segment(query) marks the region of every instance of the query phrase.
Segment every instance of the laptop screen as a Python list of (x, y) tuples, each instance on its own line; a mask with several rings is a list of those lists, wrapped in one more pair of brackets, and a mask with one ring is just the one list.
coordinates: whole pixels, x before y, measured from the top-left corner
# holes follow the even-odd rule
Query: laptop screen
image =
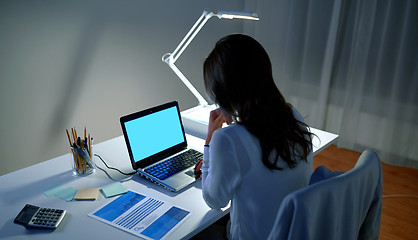
[(123, 117), (121, 118), (121, 122), (124, 133), (125, 139), (134, 169), (140, 167), (142, 168), (172, 154), (176, 153), (179, 149), (187, 146), (177, 102), (172, 102)]

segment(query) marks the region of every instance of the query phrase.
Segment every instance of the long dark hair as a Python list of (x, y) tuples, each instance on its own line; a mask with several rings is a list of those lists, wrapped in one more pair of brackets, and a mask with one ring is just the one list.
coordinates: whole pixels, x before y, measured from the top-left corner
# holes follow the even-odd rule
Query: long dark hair
[(220, 39), (213, 50), (204, 62), (204, 79), (207, 95), (238, 123), (243, 125), (250, 132), (259, 139), (262, 150), (262, 161), (267, 168), (274, 169), (282, 169), (277, 166), (278, 155), (292, 168), (297, 165), (296, 157), (306, 160), (312, 146), (312, 138), (307, 125), (295, 119), (291, 105), (287, 102), (273, 81), (271, 63), (267, 53), (261, 45), (251, 37), (240, 34), (233, 34)]

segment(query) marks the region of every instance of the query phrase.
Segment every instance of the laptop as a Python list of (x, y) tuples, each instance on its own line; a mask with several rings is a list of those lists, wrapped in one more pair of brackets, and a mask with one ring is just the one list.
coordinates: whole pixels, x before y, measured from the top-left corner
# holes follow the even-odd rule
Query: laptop
[(183, 125), (181, 119), (178, 102), (174, 101), (121, 117), (120, 121), (132, 166), (139, 174), (152, 182), (156, 183), (171, 191), (176, 192), (196, 181), (194, 173), (194, 167), (197, 162), (204, 155), (200, 152), (188, 147)]

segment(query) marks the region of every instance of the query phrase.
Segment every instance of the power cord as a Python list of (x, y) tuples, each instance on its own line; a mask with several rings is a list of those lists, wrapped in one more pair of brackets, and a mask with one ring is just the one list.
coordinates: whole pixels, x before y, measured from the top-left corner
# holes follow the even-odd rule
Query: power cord
[(102, 158), (100, 155), (96, 154), (93, 155), (96, 156), (104, 163), (104, 164), (108, 169), (115, 170), (124, 175), (125, 175), (129, 176), (134, 174), (137, 172), (125, 173), (123, 172), (118, 169), (113, 167), (109, 167), (106, 163)]

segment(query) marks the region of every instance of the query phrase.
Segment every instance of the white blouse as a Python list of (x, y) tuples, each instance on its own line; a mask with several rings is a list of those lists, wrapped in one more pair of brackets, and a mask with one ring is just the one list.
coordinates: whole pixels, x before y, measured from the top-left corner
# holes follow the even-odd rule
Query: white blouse
[[(311, 151), (306, 162), (299, 159), (296, 167), (290, 169), (284, 161), (280, 159), (277, 164), (283, 170), (271, 170), (264, 165), (261, 159), (261, 147), (258, 139), (239, 124), (234, 124), (215, 131), (210, 142), (210, 147), (204, 147), (204, 153), (202, 171), (202, 187), (203, 197), (209, 207), (216, 209), (224, 207), (231, 201), (230, 215), (231, 219), (230, 239), (266, 239), (271, 230), (282, 199), (289, 193), (307, 186), (312, 172), (313, 153)], [(297, 110), (293, 109), (295, 118), (303, 122), (303, 118)]]

